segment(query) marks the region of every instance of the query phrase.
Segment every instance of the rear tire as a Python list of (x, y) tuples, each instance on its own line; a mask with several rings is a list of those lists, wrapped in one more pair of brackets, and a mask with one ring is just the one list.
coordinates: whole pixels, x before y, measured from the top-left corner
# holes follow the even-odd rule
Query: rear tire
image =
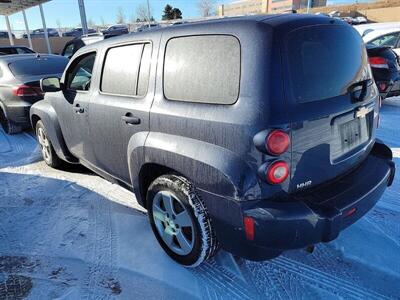
[(42, 156), (44, 160), (47, 165), (53, 168), (58, 168), (62, 165), (62, 161), (61, 160), (57, 155), (47, 135), (47, 132), (41, 120), (39, 120), (36, 124), (36, 129), (35, 129), (38, 142), (41, 148), (42, 154)]
[(0, 121), (1, 125), (6, 133), (10, 135), (14, 134), (19, 133), (22, 131), (22, 127), (17, 125), (8, 119), (5, 115), (4, 111), (0, 108)]
[(164, 175), (159, 177), (150, 185), (147, 195), (148, 202), (147, 204), (149, 220), (153, 231), (159, 243), (164, 250), (172, 259), (181, 264), (188, 267), (195, 267), (216, 254), (219, 249), (219, 245), (215, 235), (209, 215), (203, 202), (195, 190), (194, 186), (184, 177), (176, 175)]

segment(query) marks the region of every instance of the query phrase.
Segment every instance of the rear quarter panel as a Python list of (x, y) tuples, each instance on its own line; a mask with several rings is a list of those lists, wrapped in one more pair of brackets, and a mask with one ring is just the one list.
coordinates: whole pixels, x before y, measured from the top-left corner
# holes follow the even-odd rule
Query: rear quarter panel
[[(280, 87), (279, 80), (279, 72), (274, 73), (272, 37), (272, 32), (267, 24), (243, 21), (227, 25), (223, 24), (202, 24), (187, 27), (183, 26), (176, 30), (172, 29), (164, 32), (161, 41), (156, 80), (156, 94), (150, 116), (150, 130), (145, 149), (145, 163), (157, 163), (172, 168), (190, 179), (198, 189), (238, 201), (260, 198), (266, 185), (261, 184), (257, 174), (257, 170), (265, 157), (254, 147), (253, 138), (255, 134), (267, 128), (267, 124), (280, 124), (286, 118), (282, 109), (275, 109), (284, 105), (279, 100)], [(167, 41), (174, 37), (211, 34), (222, 34), (235, 36), (241, 44), (241, 72), (239, 98), (233, 105), (221, 105), (175, 101), (165, 99), (163, 88), (163, 75), (164, 57)], [(278, 192), (281, 187), (269, 187), (268, 192)], [(270, 103), (270, 99), (277, 100)]]

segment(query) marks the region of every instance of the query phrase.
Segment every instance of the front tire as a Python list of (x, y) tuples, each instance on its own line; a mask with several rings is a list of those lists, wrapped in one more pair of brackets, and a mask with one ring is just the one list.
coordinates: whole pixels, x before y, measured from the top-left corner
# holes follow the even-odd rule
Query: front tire
[(47, 135), (47, 132), (41, 120), (39, 120), (36, 125), (36, 134), (38, 141), (39, 144), (41, 148), (42, 156), (44, 160), (47, 165), (53, 168), (58, 168), (61, 166), (62, 162), (58, 156), (57, 155)]
[(153, 231), (159, 243), (166, 253), (175, 261), (185, 266), (191, 267), (195, 267), (215, 255), (219, 248), (219, 245), (212, 227), (210, 218), (204, 204), (192, 185), (186, 178), (176, 175), (164, 175), (159, 177), (150, 185), (147, 195), (148, 202), (147, 204), (149, 220)]

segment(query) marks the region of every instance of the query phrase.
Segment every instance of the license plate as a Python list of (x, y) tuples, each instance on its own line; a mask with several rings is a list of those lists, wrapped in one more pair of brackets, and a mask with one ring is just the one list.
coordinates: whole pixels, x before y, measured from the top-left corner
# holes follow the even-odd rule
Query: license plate
[(368, 129), (366, 125), (366, 118), (357, 118), (353, 120), (340, 125), (340, 133), (341, 137), (342, 149), (346, 149), (353, 148), (368, 140)]

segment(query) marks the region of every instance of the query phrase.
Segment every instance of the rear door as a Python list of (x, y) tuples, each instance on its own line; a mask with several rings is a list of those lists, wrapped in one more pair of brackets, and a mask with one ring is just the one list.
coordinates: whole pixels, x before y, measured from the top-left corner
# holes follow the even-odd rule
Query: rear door
[(134, 135), (144, 138), (149, 130), (149, 113), (154, 95), (154, 90), (149, 82), (151, 69), (156, 70), (151, 65), (152, 55), (155, 55), (154, 44), (148, 41), (115, 46), (106, 51), (103, 64), (100, 87), (90, 104), (90, 132), (95, 155), (90, 162), (114, 177), (129, 184), (130, 180), (128, 160), (128, 148), (129, 142)]
[(285, 39), (284, 54), (286, 74), (285, 90), (287, 94), (292, 130), (292, 159), (290, 191), (296, 191), (328, 181), (347, 172), (358, 165), (366, 156), (373, 142), (375, 134), (375, 126), (378, 109), (377, 96), (377, 90), (373, 82), (363, 41), (357, 32), (348, 25), (318, 25), (302, 27), (289, 33)]

